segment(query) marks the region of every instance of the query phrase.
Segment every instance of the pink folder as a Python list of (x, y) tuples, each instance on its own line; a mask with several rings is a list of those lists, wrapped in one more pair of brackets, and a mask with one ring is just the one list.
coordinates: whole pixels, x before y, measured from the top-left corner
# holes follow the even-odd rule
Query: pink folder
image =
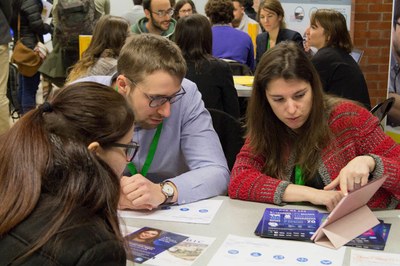
[(336, 249), (344, 245), (351, 240), (378, 224), (378, 220), (366, 204), (369, 200), (381, 186), (385, 180), (386, 176), (383, 177), (372, 181), (368, 183), (368, 184), (348, 193), (348, 195), (342, 198), (326, 219), (317, 230), (311, 238), (315, 243), (327, 247)]

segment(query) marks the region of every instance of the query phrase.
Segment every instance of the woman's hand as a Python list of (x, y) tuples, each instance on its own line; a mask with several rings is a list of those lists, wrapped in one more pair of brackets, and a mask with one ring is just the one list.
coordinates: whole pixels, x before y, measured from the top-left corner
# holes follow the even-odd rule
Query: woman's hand
[(335, 188), (339, 185), (341, 190), (344, 195), (347, 195), (348, 191), (351, 191), (367, 184), (369, 175), (375, 168), (375, 160), (370, 156), (367, 155), (363, 156), (358, 156), (353, 159), (343, 168), (341, 170), (338, 176), (331, 183), (324, 187), (324, 190), (331, 190)]
[(340, 191), (335, 191), (331, 190), (331, 191), (320, 190), (316, 189), (310, 196), (309, 202), (315, 205), (325, 205), (328, 211), (331, 212), (343, 197), (344, 196), (342, 192)]
[(287, 186), (282, 199), (285, 202), (297, 202), (306, 201), (311, 203), (315, 205), (325, 205), (328, 211), (332, 211), (333, 209), (339, 202), (344, 196), (341, 191), (327, 191), (318, 189), (311, 187), (292, 184)]

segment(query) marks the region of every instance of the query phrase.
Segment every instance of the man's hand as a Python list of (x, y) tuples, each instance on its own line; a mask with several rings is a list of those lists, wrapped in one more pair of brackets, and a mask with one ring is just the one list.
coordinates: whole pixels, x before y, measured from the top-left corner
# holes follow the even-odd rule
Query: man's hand
[(121, 193), (119, 203), (119, 209), (146, 209), (151, 210), (154, 208), (156, 208), (165, 201), (165, 195), (161, 192), (161, 188), (159, 184), (155, 184), (140, 174), (137, 174), (130, 177), (124, 176), (120, 179), (121, 187)]

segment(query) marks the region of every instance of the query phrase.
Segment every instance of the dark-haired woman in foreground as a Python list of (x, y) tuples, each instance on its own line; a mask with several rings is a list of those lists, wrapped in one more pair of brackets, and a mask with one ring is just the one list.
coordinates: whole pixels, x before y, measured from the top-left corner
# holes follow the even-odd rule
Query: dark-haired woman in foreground
[(27, 113), (6, 133), (0, 136), (0, 196), (2, 203), (0, 210), (0, 265), (126, 265), (126, 257), (117, 215), (117, 208), (120, 192), (119, 179), (127, 163), (134, 156), (138, 146), (132, 142), (134, 116), (125, 99), (111, 88), (97, 83), (86, 82), (74, 84), (60, 90), (52, 100)]

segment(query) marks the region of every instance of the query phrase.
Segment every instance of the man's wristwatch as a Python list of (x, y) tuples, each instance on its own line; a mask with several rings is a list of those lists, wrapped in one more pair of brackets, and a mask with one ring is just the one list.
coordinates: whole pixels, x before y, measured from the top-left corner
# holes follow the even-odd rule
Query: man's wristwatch
[(165, 182), (160, 183), (161, 188), (161, 192), (165, 195), (166, 199), (165, 200), (162, 204), (166, 204), (171, 203), (172, 200), (174, 196), (175, 191), (174, 186), (171, 182), (167, 181), (163, 181)]

